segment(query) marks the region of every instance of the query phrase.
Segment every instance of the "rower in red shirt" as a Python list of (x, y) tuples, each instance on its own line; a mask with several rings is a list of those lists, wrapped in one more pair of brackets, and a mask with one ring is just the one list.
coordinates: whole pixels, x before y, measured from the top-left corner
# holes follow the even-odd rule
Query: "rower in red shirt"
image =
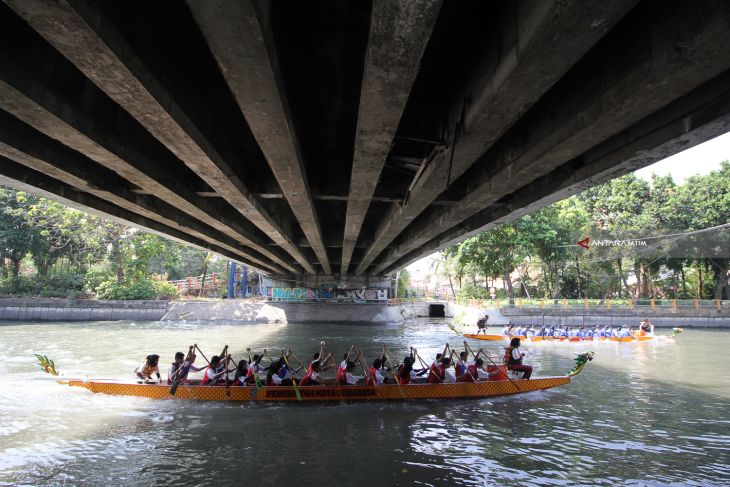
[(428, 383), (439, 383), (443, 382), (446, 377), (446, 371), (450, 365), (450, 357), (442, 357), (440, 363), (434, 362), (431, 366), (428, 376)]

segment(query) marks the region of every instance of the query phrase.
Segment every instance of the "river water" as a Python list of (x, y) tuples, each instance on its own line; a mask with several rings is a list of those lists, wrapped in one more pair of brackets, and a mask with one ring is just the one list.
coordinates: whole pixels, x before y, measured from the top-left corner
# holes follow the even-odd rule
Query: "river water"
[[(594, 350), (595, 358), (571, 384), (551, 390), (484, 400), (329, 404), (231, 404), (105, 396), (57, 384), (37, 368), (33, 353), (48, 354), (65, 377), (131, 378), (131, 372), (149, 353), (159, 353), (165, 366), (177, 352), (196, 341), (209, 358), (227, 344), (235, 357), (242, 358), (247, 346), (255, 350), (292, 347), (302, 359), (312, 354), (322, 339), (341, 354), (354, 342), (371, 358), (386, 345), (401, 358), (411, 344), (429, 361), (447, 340), (456, 347), (463, 341), (441, 321), (416, 320), (393, 326), (313, 325), (224, 325), (148, 322), (126, 322), (43, 324), (6, 323), (0, 325), (0, 345), (5, 357), (0, 363), (0, 485), (258, 485), (346, 485), (351, 486), (438, 485), (730, 485), (730, 331), (688, 330), (672, 343), (526, 344), (527, 362), (535, 366), (535, 375), (555, 375), (570, 371), (576, 351)], [(471, 342), (499, 354), (502, 343)]]

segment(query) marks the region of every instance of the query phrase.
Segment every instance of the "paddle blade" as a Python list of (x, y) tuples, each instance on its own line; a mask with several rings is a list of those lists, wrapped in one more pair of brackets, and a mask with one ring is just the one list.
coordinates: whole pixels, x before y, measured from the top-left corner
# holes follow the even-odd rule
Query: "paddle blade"
[(295, 379), (294, 378), (292, 382), (293, 384), (294, 390), (298, 401), (302, 401), (302, 397), (299, 388)]
[(177, 381), (173, 381), (173, 385), (172, 383), (169, 393), (170, 391), (170, 395), (175, 396), (177, 388), (178, 388), (179, 384), (179, 382)]

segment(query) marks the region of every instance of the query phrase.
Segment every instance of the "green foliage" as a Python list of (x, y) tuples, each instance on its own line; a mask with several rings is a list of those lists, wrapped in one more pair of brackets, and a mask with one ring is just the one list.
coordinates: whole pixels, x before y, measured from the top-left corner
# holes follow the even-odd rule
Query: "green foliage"
[[(164, 275), (172, 271), (179, 278), (201, 274), (206, 252), (73, 209), (67, 208), (59, 203), (0, 186), (0, 296), (41, 296), (64, 297), (92, 296), (97, 289), (101, 293), (96, 297), (113, 296), (119, 299), (138, 299), (169, 298), (178, 295), (175, 286), (150, 279), (152, 275)], [(207, 261), (209, 272), (225, 273), (226, 260), (214, 258)]]
[(158, 281), (150, 279), (142, 279), (132, 282), (128, 282), (121, 284), (115, 279), (111, 279), (101, 283), (96, 289), (96, 295), (98, 299), (111, 300), (139, 300), (170, 299), (177, 296), (177, 291), (175, 287), (166, 281)]
[(82, 276), (74, 275), (60, 275), (41, 279), (26, 276), (22, 276), (0, 280), (0, 296), (32, 296), (49, 297), (70, 298), (83, 297), (87, 295), (86, 290)]
[(397, 296), (401, 298), (408, 297), (408, 285), (410, 277), (409, 272), (405, 269), (400, 271), (397, 284)]
[[(689, 250), (686, 258), (668, 258), (675, 242), (671, 239), (657, 240), (655, 251), (650, 258), (630, 248), (607, 248), (602, 258), (595, 258), (575, 247), (575, 242), (585, 237), (606, 234), (618, 239), (686, 232), (730, 223), (730, 163), (724, 162), (719, 170), (704, 176), (694, 176), (682, 185), (675, 184), (671, 177), (654, 177), (650, 183), (631, 174), (621, 177), (471, 238), (443, 252), (444, 260), (442, 271), (461, 288), (460, 297), (467, 299), (483, 299), (496, 278), (505, 283), (505, 291), (499, 286), (497, 293), (505, 293), (511, 299), (523, 292), (523, 282), (532, 298), (578, 298), (585, 297), (640, 300), (652, 298), (729, 298), (730, 294), (724, 284), (727, 280), (730, 260), (725, 257), (704, 257), (708, 249), (724, 256), (730, 246), (730, 230), (683, 240)], [(519, 275), (518, 285), (513, 289), (514, 274)]]

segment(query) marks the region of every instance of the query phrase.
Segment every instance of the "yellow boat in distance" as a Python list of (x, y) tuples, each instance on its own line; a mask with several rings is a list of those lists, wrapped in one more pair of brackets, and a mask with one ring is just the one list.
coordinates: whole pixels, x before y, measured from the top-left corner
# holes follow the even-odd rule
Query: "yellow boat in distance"
[(587, 343), (616, 342), (623, 343), (630, 342), (663, 341), (673, 339), (682, 329), (675, 329), (673, 335), (653, 336), (641, 336), (635, 335), (631, 337), (611, 337), (589, 338), (573, 337), (531, 336), (515, 336), (475, 334), (464, 334), (463, 336), (467, 338), (480, 340), (493, 341), (503, 341), (507, 342), (513, 338), (518, 338), (525, 343), (547, 342), (560, 343), (564, 342)]
[[(470, 399), (526, 393), (561, 386), (571, 382), (571, 375), (550, 377), (534, 377), (528, 380), (481, 381), (469, 383), (411, 384), (406, 385), (390, 384), (377, 385), (319, 386), (299, 386), (301, 402), (410, 400), (427, 399)], [(170, 395), (170, 385), (142, 384), (108, 380), (100, 381), (71, 380), (66, 382), (69, 386), (84, 388), (92, 392), (113, 395), (134, 396), (155, 399), (179, 399), (215, 401), (262, 402), (295, 402), (299, 401), (294, 386), (265, 386), (261, 388), (254, 386), (207, 386), (181, 384), (174, 395)]]

